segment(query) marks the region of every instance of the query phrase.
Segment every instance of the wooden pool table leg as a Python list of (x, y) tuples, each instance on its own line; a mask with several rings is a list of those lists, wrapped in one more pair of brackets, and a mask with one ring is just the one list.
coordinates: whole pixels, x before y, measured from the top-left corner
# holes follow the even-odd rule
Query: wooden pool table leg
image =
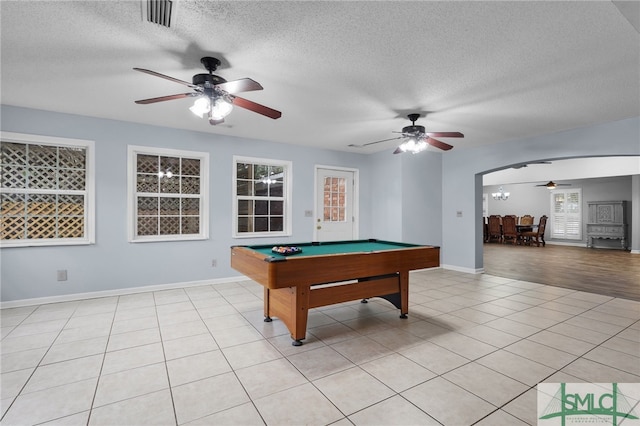
[(269, 289), (265, 287), (264, 298), (264, 308), (265, 322), (270, 322), (272, 316), (277, 317), (284, 322), (290, 332), (293, 346), (300, 346), (305, 338), (308, 317), (309, 303), (310, 285), (301, 285), (292, 287), (275, 289)]
[(408, 311), (409, 289), (409, 271), (400, 271), (399, 274), (400, 294), (401, 308), (401, 313), (400, 318), (405, 319), (407, 318)]
[(293, 341), (292, 346), (300, 346), (303, 344), (301, 340), (306, 339), (306, 332), (309, 306), (310, 286), (299, 285), (295, 287), (295, 291), (294, 302), (292, 307), (295, 311), (292, 316), (294, 323), (292, 328), (295, 330), (292, 334)]
[(272, 322), (272, 318), (270, 317), (269, 310), (269, 301), (270, 299), (269, 288), (265, 286), (264, 289), (264, 322)]

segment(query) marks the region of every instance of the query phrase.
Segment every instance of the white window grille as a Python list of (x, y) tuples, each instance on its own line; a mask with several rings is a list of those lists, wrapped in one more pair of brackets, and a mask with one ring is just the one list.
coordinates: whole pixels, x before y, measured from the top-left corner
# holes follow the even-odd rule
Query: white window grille
[(128, 176), (129, 198), (128, 208), (129, 214), (129, 242), (140, 242), (188, 240), (208, 239), (209, 235), (208, 193), (208, 176), (209, 158), (208, 153), (136, 146), (129, 146), (129, 172)]
[(550, 195), (551, 199), (551, 215), (550, 219), (551, 227), (550, 232), (551, 238), (555, 239), (582, 240), (582, 212), (581, 189), (552, 190)]
[(234, 220), (233, 237), (278, 236), (286, 236), (291, 234), (291, 177), (292, 163), (287, 161), (242, 157), (234, 157), (234, 172), (233, 185), (234, 197), (233, 214)]
[(94, 141), (81, 140), (2, 132), (0, 146), (0, 197), (0, 247), (23, 247), (30, 246), (91, 244), (95, 242), (94, 213)]

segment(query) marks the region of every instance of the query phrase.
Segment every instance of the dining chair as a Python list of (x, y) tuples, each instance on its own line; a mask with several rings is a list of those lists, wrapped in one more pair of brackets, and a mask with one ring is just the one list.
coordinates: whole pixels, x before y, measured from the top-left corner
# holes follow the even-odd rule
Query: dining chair
[(502, 217), (502, 229), (503, 241), (505, 244), (507, 240), (511, 240), (514, 245), (518, 243), (519, 237), (516, 225), (516, 217), (512, 215), (507, 215)]
[(502, 239), (502, 235), (500, 221), (500, 216), (496, 215), (490, 215), (488, 219), (488, 237), (487, 242), (491, 242), (492, 240), (496, 240), (501, 243)]
[(520, 218), (520, 222), (519, 225), (533, 225), (534, 223), (534, 217), (530, 215), (525, 215)]
[(487, 218), (483, 216), (482, 218), (483, 234), (483, 240), (484, 242), (488, 242), (489, 239), (488, 226)]
[(543, 215), (540, 219), (537, 229), (530, 231), (525, 232), (521, 232), (521, 237), (529, 241), (530, 244), (535, 243), (538, 248), (541, 242), (543, 247), (546, 245), (544, 238), (545, 228), (546, 228), (547, 216)]

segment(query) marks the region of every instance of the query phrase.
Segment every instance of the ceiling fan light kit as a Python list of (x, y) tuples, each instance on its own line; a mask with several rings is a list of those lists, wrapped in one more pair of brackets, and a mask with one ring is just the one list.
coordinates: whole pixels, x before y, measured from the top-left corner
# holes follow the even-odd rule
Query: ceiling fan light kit
[(397, 148), (404, 152), (409, 152), (413, 154), (416, 154), (423, 151), (427, 149), (429, 145), (423, 140), (416, 141), (416, 140), (412, 138), (403, 143)]
[(233, 110), (233, 104), (222, 96), (215, 97), (212, 105), (212, 98), (202, 96), (197, 98), (193, 105), (189, 109), (197, 116), (201, 118), (207, 118), (211, 112), (211, 119), (216, 120), (222, 120)]
[(248, 91), (263, 90), (262, 86), (254, 80), (247, 78), (231, 81), (227, 81), (223, 78), (212, 73), (222, 63), (217, 58), (209, 57), (202, 57), (201, 62), (209, 74), (195, 74), (190, 83), (149, 70), (138, 68), (132, 68), (135, 70), (169, 80), (190, 87), (194, 92), (166, 96), (135, 101), (138, 104), (147, 104), (190, 97), (197, 97), (193, 105), (189, 108), (193, 113), (201, 118), (208, 118), (210, 125), (222, 124), (226, 116), (231, 113), (234, 105), (257, 113), (273, 119), (281, 118), (281, 112), (235, 95), (235, 93)]

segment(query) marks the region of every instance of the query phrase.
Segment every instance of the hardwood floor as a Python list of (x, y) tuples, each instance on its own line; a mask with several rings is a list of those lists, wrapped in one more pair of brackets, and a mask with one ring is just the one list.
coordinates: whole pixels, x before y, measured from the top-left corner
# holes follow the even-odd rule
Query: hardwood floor
[(484, 269), (486, 273), (497, 276), (522, 280), (578, 290), (640, 301), (640, 255), (619, 250), (596, 249), (548, 244), (544, 247), (526, 246), (515, 246), (511, 244), (484, 243)]

